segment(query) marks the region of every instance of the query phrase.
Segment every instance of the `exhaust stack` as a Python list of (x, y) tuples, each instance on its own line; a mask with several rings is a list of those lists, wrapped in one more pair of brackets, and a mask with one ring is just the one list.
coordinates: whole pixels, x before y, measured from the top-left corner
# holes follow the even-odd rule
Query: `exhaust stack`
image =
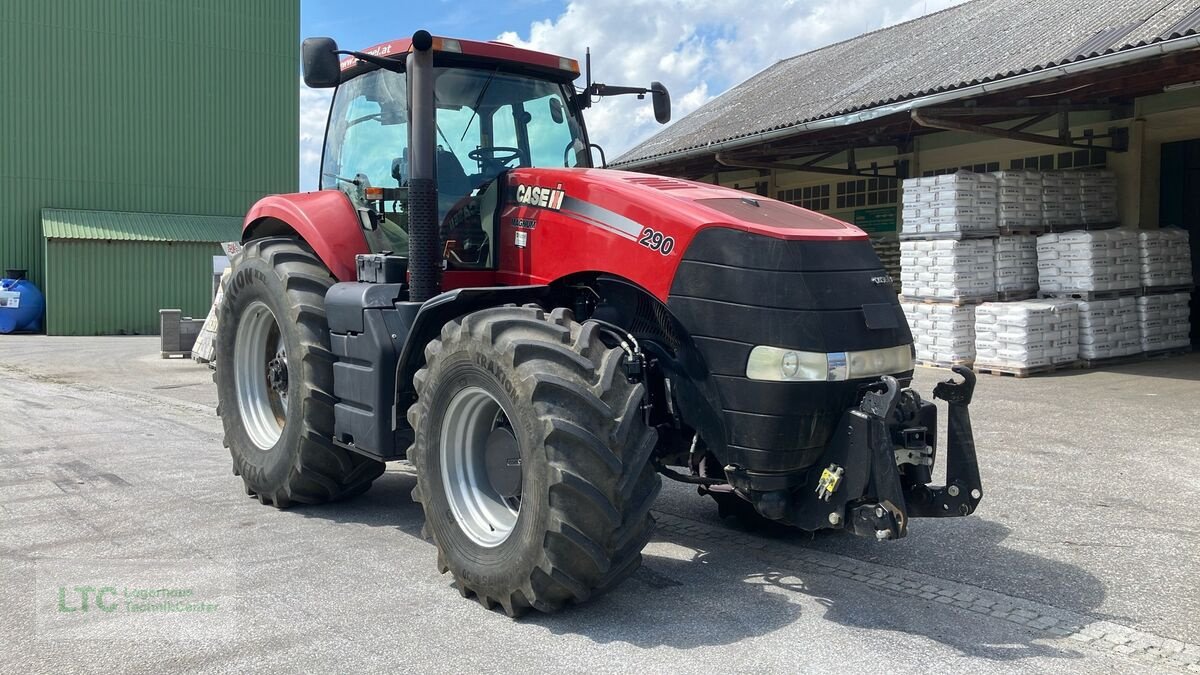
[(435, 158), (435, 116), (432, 35), (423, 29), (412, 34), (412, 50), (406, 59), (409, 91), (409, 257), (410, 301), (424, 302), (440, 292), (441, 257), (438, 248), (438, 200)]

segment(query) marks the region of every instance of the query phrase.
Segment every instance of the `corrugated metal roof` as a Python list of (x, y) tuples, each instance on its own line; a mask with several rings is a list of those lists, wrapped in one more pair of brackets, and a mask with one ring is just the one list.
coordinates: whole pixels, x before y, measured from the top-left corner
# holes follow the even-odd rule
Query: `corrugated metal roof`
[(43, 236), (48, 239), (87, 239), (137, 241), (219, 242), (240, 239), (242, 219), (237, 217), (107, 211), (54, 209), (42, 209)]
[[(628, 164), (702, 148), (710, 144), (744, 138), (829, 117), (1017, 75), (1195, 33), (1195, 28), (1170, 33), (1200, 4), (1197, 0), (1060, 0), (1041, 2), (1022, 0), (973, 0), (954, 7), (781, 61), (716, 98), (614, 161), (613, 165)], [(1087, 55), (1078, 55), (1079, 49), (1099, 33), (1140, 21), (1122, 36), (1113, 30), (1112, 43)]]

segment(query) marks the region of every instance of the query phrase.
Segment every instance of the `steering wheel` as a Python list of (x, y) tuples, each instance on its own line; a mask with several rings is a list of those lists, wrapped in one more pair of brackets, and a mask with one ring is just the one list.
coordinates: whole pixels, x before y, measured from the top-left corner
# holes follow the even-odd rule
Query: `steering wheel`
[(521, 153), (519, 148), (504, 146), (487, 146), (477, 148), (470, 151), (466, 156), (473, 161), (480, 162), (497, 163), (503, 166), (508, 164), (514, 160), (520, 159)]

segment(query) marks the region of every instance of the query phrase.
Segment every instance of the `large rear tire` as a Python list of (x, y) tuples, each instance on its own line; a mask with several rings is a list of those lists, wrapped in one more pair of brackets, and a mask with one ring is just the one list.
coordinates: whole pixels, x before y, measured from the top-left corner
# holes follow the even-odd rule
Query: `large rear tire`
[(643, 385), (629, 382), (620, 367), (625, 353), (601, 343), (596, 323), (577, 324), (568, 310), (510, 306), (484, 310), (447, 323), (425, 350), (427, 365), (414, 377), (418, 398), (407, 415), (417, 434), (409, 456), (418, 471), (413, 498), (424, 506), (427, 533), (437, 545), (439, 571), (451, 572), (463, 597), (474, 595), (487, 609), (500, 605), (509, 616), (517, 616), (531, 608), (546, 612), (585, 600), (616, 585), (637, 568), (654, 523), (650, 509), (661, 483), (649, 460), (657, 434), (645, 424), (642, 413)]
[(216, 343), (218, 409), (233, 462), (233, 473), (242, 477), (247, 493), (282, 509), (294, 503), (318, 504), (363, 493), (383, 471), (385, 464), (335, 446), (331, 440), (334, 432), (333, 359), (324, 307), (324, 295), (335, 280), (313, 252), (299, 239), (275, 237), (251, 241), (235, 261), (220, 310)]

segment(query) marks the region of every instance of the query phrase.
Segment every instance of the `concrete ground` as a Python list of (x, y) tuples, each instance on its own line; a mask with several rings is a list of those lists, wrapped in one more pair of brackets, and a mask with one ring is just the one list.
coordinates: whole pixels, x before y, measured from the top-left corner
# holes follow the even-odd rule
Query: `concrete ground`
[[(461, 598), (435, 567), (435, 549), (419, 536), (422, 514), (408, 496), (415, 480), (408, 465), (395, 462), (367, 494), (346, 503), (278, 511), (246, 497), (223, 448), (209, 371), (191, 362), (160, 360), (155, 338), (67, 338), (0, 336), (0, 617), (0, 672), (105, 671), (375, 671), (389, 668), (420, 672), (574, 671), (695, 672), (730, 669), (772, 672), (1199, 672), (1200, 664), (1200, 539), (1191, 509), (1200, 502), (1200, 356), (1025, 379), (981, 376), (972, 411), (986, 498), (975, 517), (913, 522), (907, 540), (879, 543), (847, 536), (749, 532), (717, 519), (714, 505), (686, 486), (666, 483), (656, 511), (660, 527), (637, 574), (613, 592), (580, 608), (514, 621)], [(185, 589), (215, 601), (209, 614), (142, 615), (97, 612), (83, 610), (79, 585)], [(920, 369), (916, 386), (927, 394), (944, 372)]]

